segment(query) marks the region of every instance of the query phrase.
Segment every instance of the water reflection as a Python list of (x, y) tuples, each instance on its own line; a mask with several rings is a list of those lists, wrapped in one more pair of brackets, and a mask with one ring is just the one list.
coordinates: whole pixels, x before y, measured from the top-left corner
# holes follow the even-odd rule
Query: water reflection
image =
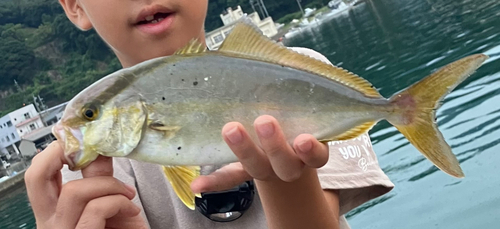
[[(480, 228), (496, 228), (500, 218), (500, 194), (483, 191), (500, 185), (500, 180), (491, 175), (498, 173), (498, 163), (500, 159), (500, 125), (497, 121), (500, 117), (500, 28), (500, 0), (433, 0), (411, 1), (389, 0), (371, 0), (329, 20), (312, 29), (285, 42), (289, 46), (305, 46), (319, 51), (327, 56), (332, 62), (368, 79), (384, 96), (388, 97), (421, 79), (446, 64), (475, 53), (484, 53), (490, 56), (483, 66), (446, 97), (437, 113), (437, 124), (462, 165), (467, 178), (460, 180), (452, 178), (440, 171), (427, 160), (393, 127), (383, 120), (371, 130), (371, 138), (383, 169), (397, 185), (390, 195), (368, 203), (353, 211), (349, 215), (352, 228), (469, 228), (473, 225)], [(380, 220), (381, 215), (386, 216), (388, 220)]]

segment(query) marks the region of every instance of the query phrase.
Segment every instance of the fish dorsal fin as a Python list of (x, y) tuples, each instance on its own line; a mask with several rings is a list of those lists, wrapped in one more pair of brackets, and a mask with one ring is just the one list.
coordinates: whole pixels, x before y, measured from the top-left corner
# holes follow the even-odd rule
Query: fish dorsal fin
[(219, 52), (243, 58), (270, 62), (320, 75), (335, 81), (359, 91), (369, 97), (373, 97), (378, 98), (382, 97), (379, 93), (369, 82), (362, 78), (341, 68), (328, 64), (314, 58), (304, 55), (280, 45), (266, 37), (248, 18), (242, 18), (234, 27), (231, 32), (223, 42), (218, 50)]
[(190, 186), (193, 180), (200, 176), (200, 166), (163, 166), (163, 171), (179, 199), (190, 209), (193, 210), (195, 209), (195, 198), (197, 195), (192, 192)]
[(198, 39), (193, 39), (189, 41), (187, 45), (180, 49), (175, 52), (174, 55), (192, 54), (195, 53), (201, 53), (206, 51), (206, 46), (201, 43)]

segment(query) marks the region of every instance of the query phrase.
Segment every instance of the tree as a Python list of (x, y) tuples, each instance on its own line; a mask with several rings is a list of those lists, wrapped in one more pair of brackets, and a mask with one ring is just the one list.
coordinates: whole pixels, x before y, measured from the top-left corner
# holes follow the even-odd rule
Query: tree
[(34, 75), (34, 70), (33, 66), (35, 62), (35, 57), (33, 51), (28, 48), (24, 43), (12, 37), (0, 37), (0, 44), (2, 44), (0, 47), (0, 75), (4, 83), (0, 84), (0, 88), (5, 88), (9, 86), (14, 85), (14, 79), (20, 84), (28, 82)]

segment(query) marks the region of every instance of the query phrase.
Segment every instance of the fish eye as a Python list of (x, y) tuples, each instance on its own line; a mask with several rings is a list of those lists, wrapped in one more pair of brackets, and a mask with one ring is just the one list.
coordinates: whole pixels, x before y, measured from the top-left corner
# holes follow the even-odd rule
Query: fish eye
[(94, 105), (87, 105), (89, 106), (85, 106), (82, 110), (82, 116), (86, 119), (90, 121), (95, 120), (98, 116), (99, 112), (98, 108)]

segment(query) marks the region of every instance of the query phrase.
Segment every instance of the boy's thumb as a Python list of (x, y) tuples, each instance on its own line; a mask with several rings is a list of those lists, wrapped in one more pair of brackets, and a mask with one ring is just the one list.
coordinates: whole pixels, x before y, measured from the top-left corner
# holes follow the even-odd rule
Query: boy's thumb
[(113, 176), (113, 172), (112, 157), (108, 157), (102, 156), (100, 154), (96, 160), (91, 163), (81, 171), (84, 178), (86, 178), (98, 176)]

